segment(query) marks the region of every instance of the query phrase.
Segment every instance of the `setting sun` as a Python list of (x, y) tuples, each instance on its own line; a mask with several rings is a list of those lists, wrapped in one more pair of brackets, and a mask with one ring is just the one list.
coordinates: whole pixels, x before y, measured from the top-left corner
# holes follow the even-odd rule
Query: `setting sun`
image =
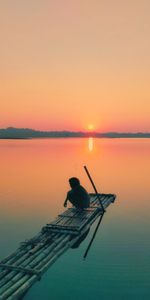
[(88, 127), (89, 130), (93, 130), (94, 128), (93, 124), (89, 124)]

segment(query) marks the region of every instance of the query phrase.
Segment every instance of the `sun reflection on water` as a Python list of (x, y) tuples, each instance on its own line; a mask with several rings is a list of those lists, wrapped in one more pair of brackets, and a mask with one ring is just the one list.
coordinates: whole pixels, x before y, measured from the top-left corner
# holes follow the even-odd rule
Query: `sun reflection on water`
[(92, 137), (89, 137), (88, 142), (88, 148), (90, 152), (92, 152), (94, 147), (94, 141)]

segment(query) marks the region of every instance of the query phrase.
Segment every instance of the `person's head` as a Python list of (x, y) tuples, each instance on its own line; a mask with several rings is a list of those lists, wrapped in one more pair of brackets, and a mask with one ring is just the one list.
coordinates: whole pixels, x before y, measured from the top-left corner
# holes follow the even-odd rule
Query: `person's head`
[(80, 182), (78, 178), (74, 177), (73, 177), (69, 179), (69, 181), (71, 188), (74, 188), (80, 185)]

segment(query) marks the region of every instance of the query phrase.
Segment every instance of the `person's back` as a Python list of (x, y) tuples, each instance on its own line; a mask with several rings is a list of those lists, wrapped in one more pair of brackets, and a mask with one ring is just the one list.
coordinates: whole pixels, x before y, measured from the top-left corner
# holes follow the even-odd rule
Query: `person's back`
[(85, 188), (80, 185), (80, 181), (78, 180), (79, 179), (74, 177), (69, 179), (69, 182), (72, 189), (67, 193), (67, 195), (66, 199), (64, 203), (64, 206), (67, 206), (67, 200), (69, 200), (73, 205), (74, 206), (78, 208), (88, 208), (90, 204), (90, 198)]

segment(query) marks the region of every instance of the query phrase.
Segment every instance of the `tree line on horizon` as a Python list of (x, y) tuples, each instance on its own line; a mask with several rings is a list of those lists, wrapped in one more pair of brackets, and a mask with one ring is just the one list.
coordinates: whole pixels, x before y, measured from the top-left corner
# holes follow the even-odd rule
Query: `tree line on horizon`
[(104, 138), (102, 137), (111, 138), (129, 138), (127, 137), (135, 138), (150, 138), (150, 132), (138, 132), (134, 133), (128, 132), (121, 132), (123, 133), (117, 132), (106, 132), (102, 133), (93, 131), (94, 132), (85, 132), (77, 131), (79, 132), (71, 131), (65, 131), (67, 130), (59, 131), (42, 131), (26, 128), (19, 128), (9, 127), (4, 129), (0, 129), (0, 138), (3, 139), (18, 139), (37, 138), (43, 137), (48, 138), (75, 137), (89, 137)]

